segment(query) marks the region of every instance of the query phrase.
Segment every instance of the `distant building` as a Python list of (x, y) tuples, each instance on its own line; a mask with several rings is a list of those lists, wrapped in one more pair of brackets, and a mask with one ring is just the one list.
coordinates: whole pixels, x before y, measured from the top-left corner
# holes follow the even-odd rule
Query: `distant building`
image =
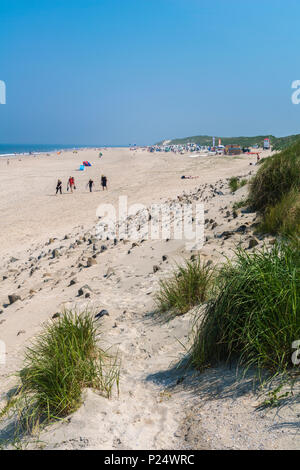
[(227, 155), (239, 155), (243, 152), (242, 151), (241, 147), (237, 144), (227, 144), (225, 148), (225, 152), (223, 152)]

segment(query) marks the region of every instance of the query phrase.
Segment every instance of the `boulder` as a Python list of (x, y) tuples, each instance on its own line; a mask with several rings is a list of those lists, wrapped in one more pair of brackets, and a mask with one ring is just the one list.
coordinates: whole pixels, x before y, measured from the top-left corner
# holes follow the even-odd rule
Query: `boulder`
[(97, 262), (93, 257), (89, 257), (87, 261), (87, 267), (90, 267), (96, 264), (97, 264)]
[(248, 249), (252, 249), (253, 248), (259, 244), (259, 241), (254, 237), (252, 237), (251, 239), (250, 237)]
[(9, 296), (8, 294), (9, 303), (12, 304), (19, 300), (21, 300), (21, 297), (18, 295), (14, 294), (10, 294)]

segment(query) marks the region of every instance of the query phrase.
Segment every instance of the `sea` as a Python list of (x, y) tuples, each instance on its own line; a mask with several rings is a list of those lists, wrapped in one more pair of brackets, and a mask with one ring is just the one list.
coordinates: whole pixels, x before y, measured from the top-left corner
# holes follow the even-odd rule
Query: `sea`
[(117, 146), (97, 145), (74, 145), (52, 144), (47, 145), (45, 144), (0, 144), (0, 157), (7, 157), (16, 155), (23, 155), (38, 154), (47, 153), (65, 150), (72, 150), (86, 148), (125, 147), (128, 146), (121, 145)]

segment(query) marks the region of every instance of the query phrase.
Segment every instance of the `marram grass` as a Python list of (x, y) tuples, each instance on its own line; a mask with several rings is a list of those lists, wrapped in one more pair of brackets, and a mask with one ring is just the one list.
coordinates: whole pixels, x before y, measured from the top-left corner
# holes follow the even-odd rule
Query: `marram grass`
[(191, 352), (191, 362), (197, 368), (201, 369), (222, 362), (236, 360), (246, 368), (253, 366), (261, 370), (268, 370), (273, 374), (292, 368), (292, 343), (300, 338), (300, 258), (299, 245), (285, 243), (280, 246), (276, 244), (270, 252), (264, 250), (249, 253), (241, 249), (237, 251), (235, 260), (224, 265), (216, 279), (218, 294), (215, 299), (210, 301), (199, 319)]
[(198, 256), (194, 261), (185, 261), (183, 265), (177, 265), (171, 276), (166, 279), (160, 280), (158, 293), (156, 295), (156, 303), (159, 311), (163, 312), (170, 311), (175, 314), (184, 314), (194, 306), (204, 302), (208, 299), (213, 282), (214, 271), (213, 267), (202, 262)]
[(110, 397), (114, 385), (119, 386), (119, 368), (118, 359), (110, 355), (98, 346), (98, 329), (92, 315), (88, 312), (78, 314), (71, 311), (65, 311), (60, 318), (48, 324), (26, 351), (24, 367), (20, 373), (21, 383), (17, 395), (12, 398), (14, 406), (8, 406), (9, 411), (17, 413), (19, 425), (32, 432), (42, 423), (46, 424), (52, 420), (63, 418), (73, 412), (80, 406), (83, 388), (90, 387), (96, 389), (106, 397)]

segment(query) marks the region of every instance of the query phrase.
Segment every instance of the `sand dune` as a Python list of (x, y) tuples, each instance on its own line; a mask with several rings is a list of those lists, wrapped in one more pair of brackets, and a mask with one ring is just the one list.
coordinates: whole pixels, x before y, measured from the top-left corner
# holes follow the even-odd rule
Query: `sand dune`
[[(236, 382), (236, 371), (227, 367), (214, 368), (201, 375), (193, 371), (176, 367), (185, 353), (182, 344), (189, 346), (194, 311), (166, 322), (154, 315), (154, 295), (160, 278), (169, 274), (175, 262), (191, 256), (184, 240), (160, 240), (128, 241), (98, 240), (95, 236), (98, 206), (102, 203), (118, 204), (119, 195), (128, 196), (128, 202), (149, 205), (155, 202), (188, 201), (204, 202), (206, 242), (200, 252), (203, 258), (217, 264), (224, 260), (238, 243), (248, 248), (257, 214), (239, 212), (234, 218), (231, 204), (247, 196), (246, 186), (231, 194), (226, 179), (233, 175), (248, 178), (257, 170), (253, 156), (232, 157), (210, 156), (192, 159), (188, 155), (150, 154), (142, 150), (112, 149), (103, 151), (102, 159), (98, 159), (98, 151), (89, 149), (77, 153), (65, 152), (60, 156), (54, 155), (12, 159), (10, 165), (0, 160), (1, 181), (0, 194), (1, 227), (0, 238), (1, 253), (0, 276), (0, 338), (6, 342), (6, 365), (0, 365), (1, 396), (0, 407), (5, 404), (7, 393), (17, 382), (11, 374), (21, 367), (25, 348), (47, 320), (65, 307), (80, 311), (87, 307), (96, 313), (105, 308), (110, 313), (99, 320), (103, 343), (119, 353), (122, 362), (120, 396), (115, 391), (111, 400), (105, 399), (92, 390), (86, 390), (82, 407), (65, 421), (51, 425), (41, 434), (39, 443), (31, 442), (28, 446), (55, 449), (299, 449), (297, 414), (299, 405), (291, 404), (278, 413), (255, 410), (259, 399), (252, 386), (251, 373)], [(12, 434), (12, 422), (4, 421), (0, 426), (0, 439), (10, 441)], [(69, 175), (74, 175), (77, 188), (73, 194), (66, 193), (66, 182)], [(64, 194), (55, 196), (55, 187), (58, 177), (64, 181)], [(103, 172), (108, 178), (108, 192), (100, 190), (100, 177)], [(80, 173), (75, 170), (83, 160), (89, 160), (93, 166)], [(97, 189), (89, 194), (86, 184), (91, 176)], [(9, 306), (7, 296), (14, 293), (21, 298)], [(257, 246), (270, 243), (270, 238), (256, 239)], [(200, 177), (193, 180), (181, 179), (182, 175)], [(88, 267), (88, 259), (94, 256), (95, 263)]]

